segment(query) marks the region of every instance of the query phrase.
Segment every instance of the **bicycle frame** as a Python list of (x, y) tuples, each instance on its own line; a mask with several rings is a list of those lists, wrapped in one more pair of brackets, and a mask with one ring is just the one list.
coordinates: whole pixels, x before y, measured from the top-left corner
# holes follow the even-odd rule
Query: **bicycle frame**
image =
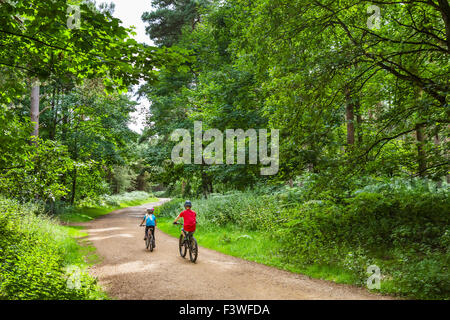
[[(145, 237), (146, 238), (145, 242), (147, 249), (150, 247), (150, 251), (153, 251), (153, 245), (154, 237), (151, 228), (148, 228), (147, 230), (146, 228)], [(142, 225), (141, 225), (141, 227), (146, 227)]]
[[(182, 228), (181, 227), (182, 235), (180, 235), (180, 241), (179, 245), (180, 255), (184, 258), (186, 254), (188, 250), (191, 262), (195, 263), (197, 259), (198, 253), (198, 245), (193, 233), (186, 231)], [(183, 224), (176, 223), (174, 224), (179, 225), (183, 226), (181, 225)], [(184, 246), (184, 252), (182, 249)]]
[(190, 240), (189, 242), (191, 235), (192, 237), (192, 234), (188, 232), (183, 229), (181, 229), (183, 233), (184, 238), (184, 242), (188, 242), (189, 248), (190, 246)]

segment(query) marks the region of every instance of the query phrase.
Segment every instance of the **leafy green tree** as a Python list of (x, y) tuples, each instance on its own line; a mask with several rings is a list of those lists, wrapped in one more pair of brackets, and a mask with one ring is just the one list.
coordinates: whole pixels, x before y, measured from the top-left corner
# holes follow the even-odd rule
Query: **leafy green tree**
[[(59, 144), (59, 143), (47, 140), (48, 141), (38, 141), (37, 146), (28, 145), (20, 151), (24, 153), (19, 166), (3, 169), (0, 178), (0, 193), (20, 200), (25, 202), (31, 200), (40, 200), (53, 202), (68, 194), (68, 190), (65, 185), (61, 183), (60, 176), (64, 174), (72, 168), (74, 164), (72, 160), (69, 156), (66, 147)], [(14, 161), (19, 161), (16, 157)]]
[[(406, 159), (400, 166), (408, 166), (409, 174), (442, 176), (446, 173), (448, 160), (442, 154), (439, 160), (434, 156), (432, 161), (425, 149), (434, 142), (424, 136), (445, 135), (448, 119), (448, 43), (446, 36), (448, 28), (448, 8), (444, 2), (431, 2), (411, 1), (406, 4), (378, 1), (382, 14), (380, 29), (372, 29), (368, 24), (367, 8), (371, 3), (367, 1), (252, 1), (239, 0), (230, 2), (236, 13), (235, 18), (237, 28), (243, 28), (245, 36), (236, 40), (240, 55), (253, 57), (257, 62), (258, 77), (267, 96), (265, 107), (272, 121), (282, 126), (285, 132), (284, 151), (297, 149), (293, 156), (304, 154), (293, 167), (320, 167), (328, 168), (332, 163), (347, 164), (349, 169), (357, 168), (363, 171), (367, 161), (376, 161), (387, 145), (392, 152), (394, 145), (417, 146), (414, 165), (410, 167), (410, 159)], [(408, 141), (408, 134), (416, 133), (416, 141)], [(400, 158), (405, 153), (399, 152), (396, 158), (402, 162)]]
[(142, 20), (150, 24), (145, 28), (150, 37), (159, 46), (171, 47), (179, 41), (182, 35), (183, 28), (188, 27), (192, 30), (194, 30), (196, 26), (201, 20), (201, 12), (210, 1), (206, 0), (153, 0), (152, 5), (156, 10), (149, 12), (145, 12), (142, 16)]

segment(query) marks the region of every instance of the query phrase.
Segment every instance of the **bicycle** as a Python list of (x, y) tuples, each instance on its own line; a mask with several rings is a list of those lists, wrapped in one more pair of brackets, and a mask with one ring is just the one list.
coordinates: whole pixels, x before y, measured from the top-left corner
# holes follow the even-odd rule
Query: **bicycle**
[[(183, 229), (180, 230), (184, 233), (180, 235), (179, 242), (179, 252), (181, 256), (181, 257), (185, 258), (188, 249), (189, 249), (189, 253), (190, 261), (194, 263), (196, 262), (198, 255), (198, 245), (196, 240), (194, 236), (189, 232), (187, 232)], [(178, 223), (173, 223), (176, 225), (181, 225), (182, 227), (182, 224)]]
[[(146, 240), (146, 249), (150, 251), (151, 252), (153, 251), (154, 247), (153, 235), (150, 229), (148, 231), (147, 229)], [(141, 225), (141, 227), (146, 227), (143, 225)]]

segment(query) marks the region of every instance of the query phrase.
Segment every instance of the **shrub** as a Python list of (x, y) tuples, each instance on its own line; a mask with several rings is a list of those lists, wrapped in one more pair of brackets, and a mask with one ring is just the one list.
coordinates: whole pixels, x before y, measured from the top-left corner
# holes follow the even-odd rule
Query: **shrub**
[(154, 192), (154, 196), (160, 198), (167, 197), (168, 195), (166, 190), (161, 190), (163, 191), (158, 191)]
[[(21, 205), (14, 201), (0, 198), (0, 299), (94, 299), (103, 297), (98, 288), (94, 279), (84, 270), (81, 254), (73, 252), (79, 249), (74, 239), (69, 236), (67, 229), (60, 226), (52, 219), (42, 214), (36, 216), (35, 212), (42, 212), (42, 207), (32, 204)], [(67, 286), (68, 276), (66, 269), (69, 265), (74, 265), (80, 268), (80, 284), (78, 288), (71, 289)]]
[(175, 198), (168, 202), (167, 202), (160, 206), (155, 209), (155, 215), (165, 217), (176, 217), (183, 209), (184, 201), (183, 199)]
[(392, 280), (391, 292), (418, 297), (448, 297), (450, 293), (448, 266), (448, 251), (450, 216), (450, 201), (447, 184), (439, 189), (435, 183), (420, 180), (406, 181), (394, 180), (367, 186), (354, 192), (352, 197), (345, 200), (343, 204), (327, 200), (306, 201), (293, 208), (283, 210), (284, 223), (278, 233), (283, 243), (285, 260), (299, 264), (334, 264), (356, 273), (361, 284), (365, 276), (362, 271), (370, 264), (377, 264)]
[(124, 203), (131, 203), (134, 201), (140, 201), (145, 200), (154, 196), (150, 193), (142, 191), (133, 191), (125, 193), (112, 195), (104, 195), (94, 199), (87, 198), (78, 202), (78, 207), (117, 207)]
[(431, 252), (424, 256), (416, 256), (412, 254), (398, 254), (399, 259), (398, 264), (394, 269), (392, 266), (386, 266), (387, 271), (391, 273), (394, 279), (392, 291), (401, 294), (422, 299), (450, 299), (450, 278), (449, 274), (450, 258), (450, 253), (448, 250), (446, 253), (438, 252)]
[[(276, 200), (271, 196), (259, 196), (254, 192), (249, 191), (245, 192), (231, 192), (224, 194), (213, 194), (207, 199), (193, 199), (193, 209), (197, 214), (197, 221), (202, 227), (223, 226), (230, 224), (249, 230), (267, 230), (271, 228), (279, 211)], [(162, 216), (169, 216), (174, 217), (184, 210), (184, 199), (175, 199), (159, 207), (157, 212)]]

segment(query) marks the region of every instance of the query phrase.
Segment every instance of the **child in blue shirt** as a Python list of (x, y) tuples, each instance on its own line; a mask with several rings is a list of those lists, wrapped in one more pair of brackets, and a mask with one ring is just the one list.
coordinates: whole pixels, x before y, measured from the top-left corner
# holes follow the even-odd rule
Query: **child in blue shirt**
[(146, 225), (145, 230), (145, 236), (144, 240), (146, 240), (148, 235), (148, 230), (151, 230), (153, 238), (153, 247), (155, 247), (155, 233), (154, 235), (155, 228), (157, 224), (156, 222), (156, 218), (154, 214), (154, 210), (153, 208), (149, 208), (143, 219), (140, 225), (141, 227), (145, 221)]

